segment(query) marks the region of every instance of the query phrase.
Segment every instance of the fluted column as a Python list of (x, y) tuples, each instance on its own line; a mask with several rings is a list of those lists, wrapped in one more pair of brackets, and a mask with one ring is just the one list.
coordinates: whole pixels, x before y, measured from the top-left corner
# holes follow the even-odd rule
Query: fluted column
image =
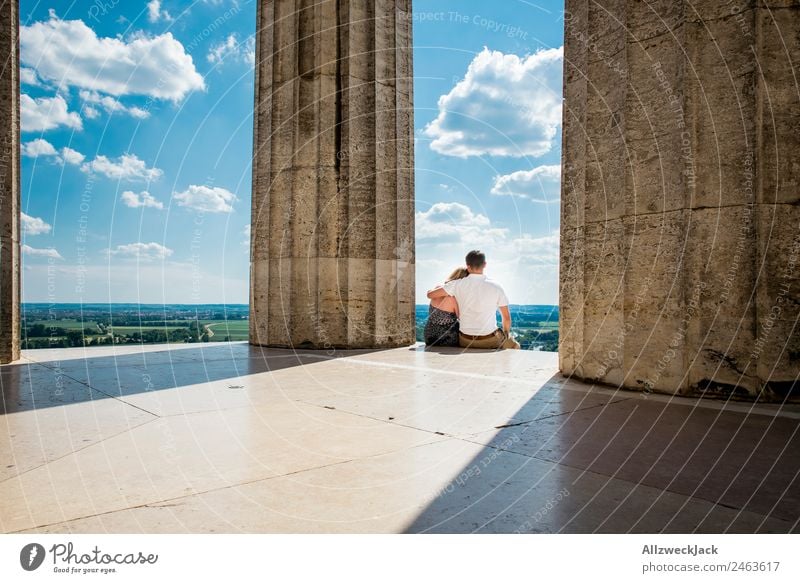
[(404, 346), (414, 342), (414, 242), (411, 0), (260, 0), (257, 19), (251, 255), (250, 340), (251, 344), (307, 348)]
[(18, 32), (18, 2), (14, 0), (0, 1), (0, 363), (7, 363), (19, 358), (20, 354), (20, 146)]
[(711, 1), (567, 0), (565, 18), (565, 101), (563, 126), (560, 300), (560, 367), (569, 376), (647, 391), (781, 400), (800, 393), (800, 167), (796, 160), (800, 140), (800, 95), (797, 82), (800, 59), (800, 2), (741, 0), (735, 3)]

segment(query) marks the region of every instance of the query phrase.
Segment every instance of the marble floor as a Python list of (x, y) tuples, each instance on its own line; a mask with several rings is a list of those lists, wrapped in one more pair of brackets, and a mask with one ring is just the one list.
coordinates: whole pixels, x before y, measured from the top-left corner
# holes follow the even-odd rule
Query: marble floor
[(390, 350), (321, 352), (262, 349), (239, 342), (198, 345), (149, 345), (26, 351), (20, 362), (0, 367), (3, 408), (0, 417), (0, 529), (5, 532), (111, 533), (374, 532), (679, 533), (800, 532), (800, 406), (688, 399), (616, 390), (565, 379), (558, 374), (556, 354), (522, 351), (425, 350), (421, 345)]

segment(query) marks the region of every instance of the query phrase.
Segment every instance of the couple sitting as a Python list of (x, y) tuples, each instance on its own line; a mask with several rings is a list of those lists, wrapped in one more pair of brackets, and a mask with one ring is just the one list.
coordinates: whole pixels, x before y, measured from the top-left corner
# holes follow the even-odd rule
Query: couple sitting
[[(506, 348), (520, 348), (520, 344), (511, 337), (511, 318), (506, 294), (500, 285), (486, 277), (483, 272), (486, 265), (485, 255), (481, 251), (473, 250), (466, 255), (466, 268), (461, 267), (455, 270), (444, 284), (429, 291), (426, 296), (431, 300), (429, 308), (429, 316), (424, 329), (425, 345), (450, 346), (491, 349)], [(496, 313), (499, 308), (502, 318), (502, 328), (497, 328)]]

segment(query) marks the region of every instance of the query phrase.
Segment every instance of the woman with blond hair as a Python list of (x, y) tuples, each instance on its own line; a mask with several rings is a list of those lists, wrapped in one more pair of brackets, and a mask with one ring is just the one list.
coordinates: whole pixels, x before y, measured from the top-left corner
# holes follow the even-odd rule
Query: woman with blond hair
[[(429, 346), (459, 346), (459, 308), (454, 296), (448, 296), (431, 300), (429, 307), (429, 315), (424, 328), (424, 334), (425, 344)], [(469, 274), (465, 267), (459, 267), (450, 274), (446, 282), (464, 278)]]

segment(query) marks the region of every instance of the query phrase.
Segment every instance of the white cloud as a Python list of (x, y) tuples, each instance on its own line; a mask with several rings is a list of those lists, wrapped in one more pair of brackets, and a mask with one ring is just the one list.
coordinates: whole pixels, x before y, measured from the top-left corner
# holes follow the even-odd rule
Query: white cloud
[(20, 214), (21, 218), (21, 223), (23, 235), (28, 235), (32, 236), (49, 233), (51, 230), (51, 225), (50, 225), (42, 219), (37, 217), (33, 217), (23, 212)]
[(93, 172), (103, 174), (109, 178), (116, 180), (126, 180), (133, 181), (137, 180), (150, 181), (156, 180), (162, 176), (163, 172), (157, 168), (147, 168), (145, 162), (141, 160), (134, 154), (124, 154), (115, 160), (112, 160), (105, 156), (101, 155), (96, 157), (93, 161), (85, 163), (81, 166), (81, 170), (88, 173)]
[(561, 122), (563, 48), (543, 50), (524, 58), (484, 48), (472, 61), (465, 76), (448, 94), (441, 96), (438, 103), (439, 111), (437, 118), (427, 125), (423, 133), (432, 139), (431, 148), (438, 153), (460, 157), (484, 155), (505, 156), (540, 156), (551, 150)]
[(109, 249), (106, 251), (109, 255), (127, 258), (135, 258), (141, 261), (150, 261), (160, 259), (165, 259), (173, 254), (173, 250), (155, 242), (145, 243), (138, 242), (134, 243), (119, 245), (114, 249)]
[(89, 105), (84, 105), (82, 109), (83, 115), (88, 119), (95, 119), (99, 117), (100, 113), (97, 109)]
[(229, 212), (233, 211), (232, 203), (238, 199), (234, 194), (224, 188), (216, 187), (209, 187), (201, 185), (190, 185), (187, 190), (173, 195), (179, 206), (183, 206), (199, 211), (216, 213)]
[[(100, 105), (107, 113), (120, 113), (129, 115), (137, 119), (146, 119), (150, 115), (148, 111), (135, 106), (129, 107), (125, 106), (118, 100), (109, 96), (103, 96), (93, 91), (81, 90), (79, 94), (84, 103), (84, 112), (86, 116), (93, 119), (97, 117), (99, 113), (96, 108), (89, 104)], [(91, 113), (86, 113), (87, 108), (91, 110)]]
[(489, 218), (485, 215), (473, 212), (468, 206), (455, 202), (441, 202), (434, 204), (428, 211), (418, 211), (415, 216), (416, 240), (437, 243), (448, 242), (469, 244), (473, 246), (504, 240), (508, 233), (507, 229), (491, 227)]
[(68, 163), (76, 165), (81, 163), (84, 158), (83, 154), (71, 148), (67, 147), (62, 148), (60, 155), (52, 145), (44, 139), (39, 138), (23, 144), (21, 150), (23, 155), (29, 157), (55, 157), (58, 164)]
[(82, 129), (82, 120), (77, 113), (68, 111), (67, 104), (63, 97), (59, 95), (50, 98), (44, 97), (34, 99), (23, 93), (20, 97), (21, 125), (22, 131), (44, 131), (63, 126), (78, 130)]
[(150, 0), (147, 4), (149, 22), (154, 23), (160, 20), (171, 22), (174, 20), (168, 11), (161, 10), (161, 0)]
[(559, 234), (556, 232), (549, 235), (537, 237), (527, 235), (517, 238), (512, 241), (513, 248), (520, 260), (529, 263), (544, 265), (554, 265), (558, 263), (559, 259)]
[(57, 250), (53, 248), (34, 248), (28, 245), (22, 244), (22, 250), (23, 254), (28, 255), (35, 257), (44, 257), (56, 259), (64, 259)]
[(85, 156), (81, 153), (73, 149), (68, 147), (64, 147), (61, 151), (61, 156), (63, 160), (70, 164), (77, 165), (81, 163), (84, 160)]
[(41, 81), (39, 80), (35, 70), (31, 68), (24, 67), (20, 67), (20, 80), (22, 84), (24, 84), (38, 87), (42, 85)]
[(161, 35), (152, 36), (139, 32), (124, 38), (100, 37), (81, 20), (61, 20), (52, 12), (49, 20), (20, 27), (20, 62), (35, 68), (39, 77), (61, 86), (73, 86), (116, 96), (135, 94), (177, 101), (193, 90), (205, 90), (205, 84), (202, 77), (196, 70), (191, 56), (186, 53), (183, 45), (168, 32)]
[(23, 144), (22, 147), (22, 154), (27, 157), (52, 156), (56, 156), (57, 152), (53, 146), (46, 140), (39, 138)]
[(207, 60), (213, 64), (219, 64), (226, 60), (231, 61), (245, 62), (253, 65), (255, 61), (255, 36), (250, 36), (242, 42), (239, 42), (236, 34), (231, 34), (222, 42), (212, 46), (207, 55)]
[(163, 203), (157, 200), (147, 191), (142, 191), (138, 194), (132, 191), (124, 191), (121, 196), (122, 203), (131, 208), (150, 207), (150, 208), (163, 209)]
[(560, 165), (543, 165), (527, 171), (517, 171), (509, 174), (496, 177), (491, 193), (497, 195), (515, 196), (543, 203), (557, 203), (560, 199)]

